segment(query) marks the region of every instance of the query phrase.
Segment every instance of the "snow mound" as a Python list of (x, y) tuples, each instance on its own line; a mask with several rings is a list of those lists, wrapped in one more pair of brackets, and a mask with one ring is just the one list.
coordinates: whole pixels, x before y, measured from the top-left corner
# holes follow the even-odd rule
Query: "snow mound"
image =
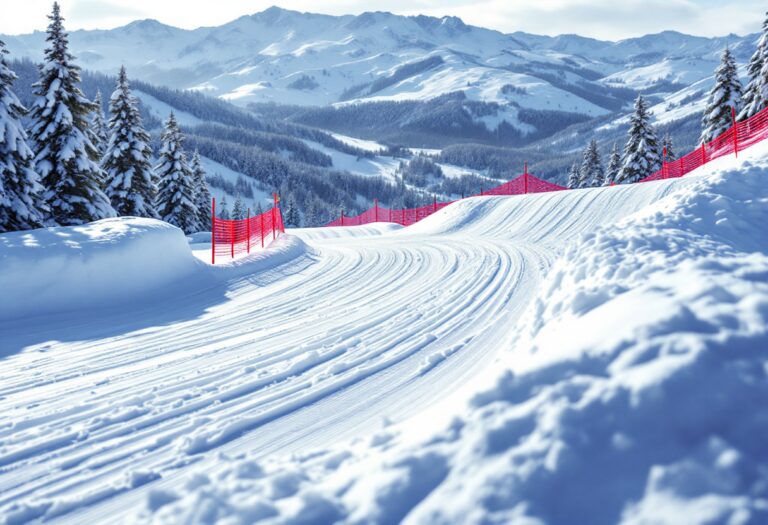
[(193, 256), (183, 232), (177, 228), (158, 220), (138, 218), (117, 218), (98, 221), (82, 226), (48, 228), (0, 235), (0, 288), (5, 298), (0, 304), (0, 319), (11, 319), (46, 314), (56, 311), (79, 310), (146, 299), (148, 295), (160, 288), (171, 284), (204, 267)]
[(155, 523), (207, 522), (226, 523), (409, 523), (637, 524), (642, 523), (768, 523), (768, 405), (768, 233), (768, 163), (762, 162), (691, 181), (674, 193), (615, 223), (576, 238), (552, 269), (502, 364), (494, 386), (481, 392), (443, 428), (418, 437), (407, 423), (372, 439), (314, 453), (256, 464), (249, 456), (223, 457), (218, 471), (197, 474), (183, 489), (149, 497), (137, 520)]

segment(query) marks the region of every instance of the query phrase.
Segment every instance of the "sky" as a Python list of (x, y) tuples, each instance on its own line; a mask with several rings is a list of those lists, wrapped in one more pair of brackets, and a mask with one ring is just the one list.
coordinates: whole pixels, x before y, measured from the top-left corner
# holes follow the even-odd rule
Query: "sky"
[[(408, 15), (421, 14), (436, 16), (452, 15), (462, 18), (466, 23), (507, 32), (520, 31), (551, 35), (571, 33), (603, 39), (617, 40), (671, 29), (694, 35), (717, 36), (733, 33), (742, 35), (760, 30), (767, 6), (764, 0), (437, 0), (212, 0), (60, 0), (68, 29), (107, 29), (123, 25), (137, 19), (153, 18), (170, 25), (190, 29), (202, 26), (220, 25), (243, 15), (259, 12), (275, 4), (287, 9), (340, 15), (379, 10)], [(52, 0), (0, 0), (0, 34), (21, 34), (45, 29)]]

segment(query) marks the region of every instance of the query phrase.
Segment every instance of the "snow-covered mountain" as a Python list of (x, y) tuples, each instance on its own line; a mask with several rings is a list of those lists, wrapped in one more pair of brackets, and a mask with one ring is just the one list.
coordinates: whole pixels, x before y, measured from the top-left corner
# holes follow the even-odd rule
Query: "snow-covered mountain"
[[(652, 94), (674, 92), (711, 75), (721, 50), (728, 44), (742, 63), (749, 57), (755, 36), (706, 38), (668, 32), (615, 42), (601, 41), (574, 35), (549, 37), (520, 33), (509, 34), (467, 25), (455, 17), (401, 16), (383, 12), (369, 12), (356, 16), (332, 16), (292, 11), (274, 7), (250, 16), (244, 16), (222, 26), (185, 30), (144, 19), (112, 30), (72, 31), (70, 46), (84, 68), (112, 74), (124, 63), (133, 77), (177, 88), (199, 90), (244, 106), (253, 102), (305, 105), (321, 105), (369, 100), (427, 99), (462, 90), (470, 100), (500, 103), (500, 109), (484, 120), (489, 129), (504, 119), (525, 132), (526, 125), (516, 120), (520, 109), (546, 110), (577, 113), (594, 117), (618, 111), (641, 89)], [(44, 48), (44, 32), (5, 38), (13, 55), (39, 59)]]

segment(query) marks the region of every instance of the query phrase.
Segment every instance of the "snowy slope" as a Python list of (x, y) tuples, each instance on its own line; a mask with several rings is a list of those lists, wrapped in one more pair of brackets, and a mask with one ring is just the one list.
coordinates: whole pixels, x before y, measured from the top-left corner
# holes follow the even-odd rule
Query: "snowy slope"
[[(445, 523), (661, 524), (762, 523), (768, 520), (768, 454), (762, 441), (768, 430), (768, 360), (768, 236), (762, 227), (768, 219), (768, 146), (752, 149), (741, 166), (726, 158), (690, 178), (677, 191), (604, 228), (580, 234), (542, 280), (539, 293), (518, 323), (519, 333), (509, 335), (492, 371), (482, 376), (469, 403), (461, 411), (450, 397), (429, 412), (356, 441), (279, 459), (258, 452), (222, 458), (216, 466), (203, 465), (176, 490), (162, 483), (146, 495), (146, 508), (135, 515), (140, 522), (177, 523), (206, 518), (217, 522), (422, 524)], [(446, 239), (467, 231), (494, 237), (528, 238), (525, 229), (499, 225), (486, 214), (509, 205), (488, 199), (480, 215), (469, 200), (462, 211), (450, 209), (396, 235), (403, 237), (452, 232)], [(422, 377), (450, 364), (464, 349), (451, 347), (424, 357), (416, 373)], [(540, 248), (554, 242), (553, 233), (577, 233), (575, 222), (553, 219), (531, 236)], [(610, 195), (613, 189), (570, 193)]]
[[(701, 305), (707, 327), (720, 318), (725, 336), (743, 325), (743, 340), (748, 350), (765, 325), (760, 283), (761, 256), (738, 256), (738, 250), (765, 250), (765, 235), (753, 235), (764, 217), (764, 160), (736, 185), (724, 183), (736, 174), (530, 196), (466, 199), (406, 230), (388, 225), (296, 231), (267, 251), (212, 270), (202, 264), (163, 294), (159, 291), (147, 301), (119, 301), (109, 310), (92, 308), (88, 316), (72, 316), (66, 304), (52, 305), (42, 326), (39, 319), (0, 319), (3, 336), (0, 401), (0, 518), (9, 523), (55, 517), (71, 523), (133, 522), (138, 512), (176, 523), (187, 512), (211, 512), (255, 517), (320, 511), (367, 522), (405, 514), (439, 484), (442, 494), (413, 513), (414, 520), (428, 523), (432, 511), (451, 521), (467, 510), (464, 502), (494, 496), (496, 460), (472, 443), (492, 441), (495, 451), (517, 451), (517, 439), (542, 432), (548, 463), (563, 484), (570, 474), (567, 451), (543, 425), (567, 415), (540, 411), (537, 407), (568, 407), (566, 401), (583, 390), (570, 371), (588, 348), (616, 357), (616, 345), (654, 327), (673, 344), (677, 331), (690, 332), (681, 340), (704, 345), (698, 324), (686, 310), (676, 323), (678, 288), (663, 288), (663, 271), (649, 285), (637, 268), (681, 268), (674, 282), (683, 284), (686, 270), (719, 277), (731, 263), (692, 266), (700, 254), (715, 254), (747, 266), (732, 274), (733, 281), (685, 300)], [(587, 329), (588, 340), (571, 337), (576, 321), (595, 309), (586, 326), (606, 318), (615, 331), (603, 339), (601, 330)], [(491, 393), (477, 397), (499, 373), (500, 363), (519, 371), (536, 394), (525, 394), (506, 373)], [(23, 303), (38, 286), (34, 275), (16, 274), (16, 295)], [(427, 434), (428, 444), (387, 436), (401, 424)], [(513, 512), (536, 514), (542, 500), (512, 492), (521, 504)], [(463, 424), (441, 433), (447, 419), (459, 415), (478, 431), (462, 434)], [(470, 481), (465, 499), (451, 493), (464, 468)], [(627, 312), (658, 300), (658, 307), (627, 324)], [(576, 419), (557, 427), (578, 435), (591, 420)], [(349, 453), (320, 454), (337, 446), (355, 451), (348, 467), (336, 472)], [(601, 392), (611, 369), (586, 383)], [(383, 469), (375, 470), (382, 449), (393, 449)], [(765, 148), (758, 145), (743, 156), (763, 159)], [(635, 484), (651, 464), (643, 454)], [(615, 442), (632, 444), (632, 427)], [(342, 498), (337, 480), (355, 487)], [(617, 300), (616, 314), (596, 309)], [(300, 454), (292, 462), (271, 464), (291, 453)], [(534, 449), (518, 451), (535, 465)], [(549, 349), (529, 357), (532, 344)], [(110, 264), (97, 251), (92, 264)], [(630, 378), (658, 378), (649, 371)], [(604, 224), (617, 228), (594, 234)], [(740, 447), (742, 457), (759, 459)], [(118, 275), (128, 287), (132, 278)], [(357, 438), (355, 446), (338, 445)], [(737, 483), (730, 493), (742, 494)]]

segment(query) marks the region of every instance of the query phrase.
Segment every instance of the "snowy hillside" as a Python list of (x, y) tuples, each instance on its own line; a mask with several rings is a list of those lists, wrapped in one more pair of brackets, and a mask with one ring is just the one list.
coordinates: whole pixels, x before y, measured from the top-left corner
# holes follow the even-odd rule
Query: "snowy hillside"
[[(768, 459), (759, 437), (766, 433), (768, 382), (763, 351), (768, 341), (768, 239), (764, 231), (768, 201), (768, 146), (764, 143), (743, 152), (738, 163), (726, 157), (685, 178), (614, 187), (511, 197), (482, 197), (463, 200), (406, 229), (390, 225), (291, 231), (266, 251), (213, 268), (192, 256), (180, 232), (154, 221), (108, 220), (90, 226), (0, 235), (0, 282), (13, 307), (0, 310), (0, 524), (57, 519), (68, 523), (201, 522), (242, 523), (507, 523), (667, 523), (684, 514), (688, 523), (764, 522)], [(19, 313), (45, 303), (45, 322)], [(158, 277), (150, 289), (135, 287), (147, 271)], [(174, 272), (159, 275), (153, 267), (161, 261)], [(104, 309), (103, 289), (117, 291)], [(49, 301), (47, 287), (55, 287), (59, 301)], [(59, 280), (41, 283), (41, 271)], [(29, 259), (41, 267), (24, 272)], [(98, 284), (99, 294), (85, 293)]]
[[(639, 88), (652, 95), (676, 91), (711, 75), (719, 52), (729, 44), (741, 62), (747, 61), (755, 37), (703, 38), (668, 32), (617, 42), (606, 42), (569, 35), (552, 38), (520, 33), (509, 34), (467, 25), (455, 17), (402, 16), (373, 11), (356, 16), (328, 16), (274, 8), (216, 27), (182, 30), (151, 20), (137, 21), (114, 30), (72, 31), (70, 45), (86, 69), (112, 74), (124, 63), (133, 77), (164, 85), (201, 91), (243, 105), (254, 102), (305, 105), (323, 105), (345, 102), (427, 99), (457, 91), (465, 92), (469, 100), (501, 104), (484, 124), (492, 131), (502, 119), (525, 132), (525, 125), (517, 119), (520, 109), (570, 112), (595, 117), (619, 111)], [(44, 33), (4, 37), (13, 55), (38, 60), (43, 47)]]

